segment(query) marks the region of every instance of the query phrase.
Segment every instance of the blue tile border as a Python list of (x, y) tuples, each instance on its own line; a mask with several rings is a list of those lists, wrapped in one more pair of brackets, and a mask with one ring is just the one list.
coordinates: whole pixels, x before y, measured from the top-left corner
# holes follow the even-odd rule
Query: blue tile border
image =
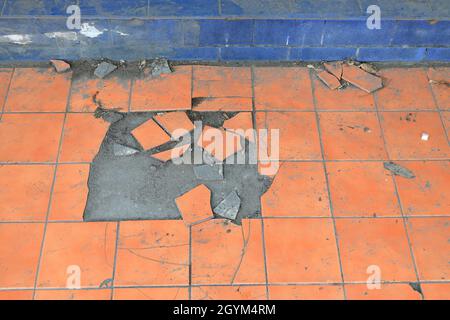
[[(354, 18), (338, 19), (333, 17), (342, 16), (350, 1), (336, 0), (334, 14), (329, 13), (333, 6), (320, 0), (281, 1), (277, 2), (264, 1), (268, 6), (254, 5), (258, 1), (222, 0), (220, 8), (215, 0), (149, 0), (43, 0), (28, 2), (24, 0), (0, 0), (0, 5), (6, 3), (4, 15), (0, 17), (0, 59), (35, 60), (54, 57), (98, 58), (107, 56), (128, 59), (150, 58), (163, 55), (171, 59), (216, 61), (223, 60), (293, 61), (334, 60), (351, 58), (368, 61), (449, 61), (450, 19), (443, 21), (436, 19), (431, 21), (423, 20), (387, 19), (381, 20), (381, 30), (371, 30), (367, 28), (365, 19)], [(61, 14), (61, 7), (79, 1), (86, 14), (82, 19), (83, 26), (89, 30), (68, 30), (66, 26), (67, 15)], [(416, 5), (404, 6), (384, 0), (374, 1), (389, 9), (394, 14), (414, 15), (421, 11), (420, 0), (416, 1)], [(444, 1), (441, 6), (443, 12), (450, 6)], [(257, 19), (248, 18), (249, 10), (255, 15)], [(147, 14), (161, 16), (165, 18), (150, 18)], [(431, 5), (426, 12), (435, 12)], [(284, 18), (273, 18), (281, 13)], [(352, 16), (352, 7), (347, 16)], [(297, 19), (304, 14), (306, 19)], [(272, 9), (273, 15), (266, 17)], [(12, 15), (21, 13), (20, 17)], [(232, 19), (228, 15), (236, 15)]]

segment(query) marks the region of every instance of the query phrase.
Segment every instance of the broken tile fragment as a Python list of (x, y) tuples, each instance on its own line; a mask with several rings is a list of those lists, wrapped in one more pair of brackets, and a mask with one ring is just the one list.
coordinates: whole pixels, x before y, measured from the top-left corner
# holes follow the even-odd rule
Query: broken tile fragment
[(152, 157), (164, 162), (178, 158), (182, 157), (186, 151), (190, 148), (190, 144), (186, 144), (181, 146), (177, 146), (169, 150), (163, 151), (159, 153), (153, 154), (151, 155)]
[(338, 61), (336, 62), (331, 62), (325, 63), (323, 64), (326, 70), (330, 73), (334, 75), (337, 79), (341, 80), (342, 78), (343, 70), (343, 66), (342, 62)]
[(412, 179), (416, 177), (415, 176), (413, 172), (408, 169), (401, 166), (393, 162), (384, 162), (384, 168), (390, 171), (395, 175), (401, 176), (408, 179)]
[(164, 114), (156, 115), (154, 118), (166, 131), (170, 133), (173, 139), (179, 139), (180, 137), (194, 129), (194, 125), (188, 117), (185, 112), (169, 112)]
[(158, 58), (154, 60), (153, 60), (151, 64), (150, 65), (150, 72), (152, 76), (158, 76), (162, 74), (167, 74), (172, 73), (172, 71), (169, 64), (167, 59), (163, 58)]
[(206, 164), (202, 165), (194, 166), (194, 171), (196, 178), (201, 180), (210, 181), (223, 180), (224, 176), (223, 175), (223, 165), (221, 164), (215, 164), (211, 165), (209, 164)]
[(224, 128), (232, 132), (240, 135), (253, 142), (255, 141), (255, 133), (253, 129), (253, 125), (252, 114), (251, 112), (241, 112), (236, 115), (230, 119), (224, 121), (223, 128)]
[(350, 83), (355, 86), (369, 93), (373, 92), (383, 87), (381, 78), (373, 75), (363, 70), (356, 66), (352, 65), (343, 65), (343, 71), (342, 78)]
[(236, 192), (237, 191), (233, 191), (225, 197), (225, 199), (217, 205), (214, 209), (214, 213), (231, 220), (235, 220), (239, 211), (240, 206), (241, 202), (240, 198)]
[(107, 62), (101, 62), (97, 67), (94, 72), (94, 75), (102, 79), (117, 69), (117, 66)]
[(69, 71), (71, 68), (70, 64), (62, 60), (50, 60), (50, 61), (55, 69), (57, 73), (63, 73)]
[(157, 124), (151, 118), (136, 128), (132, 132), (133, 136), (134, 136), (145, 150), (149, 150), (153, 148), (163, 144), (171, 140), (170, 139), (169, 135)]
[(360, 68), (365, 71), (372, 74), (376, 74), (377, 72), (377, 71), (373, 65), (368, 63), (362, 63), (359, 65), (359, 69)]
[(322, 82), (327, 85), (330, 89), (334, 90), (340, 87), (342, 85), (341, 84), (337, 78), (333, 75), (328, 72), (328, 71), (323, 70), (318, 72), (317, 71), (317, 75)]
[(119, 156), (125, 156), (134, 154), (140, 151), (124, 145), (123, 145), (116, 143), (114, 143), (113, 146), (113, 151), (114, 155)]
[(210, 201), (211, 197), (211, 192), (206, 186), (202, 184), (192, 189), (176, 199), (176, 204), (183, 218), (184, 222), (188, 225), (213, 217), (213, 213), (211, 207)]
[(207, 126), (204, 126), (202, 133), (197, 141), (197, 145), (201, 147), (214, 157), (217, 160), (221, 162), (227, 158), (243, 149), (240, 136), (231, 132), (228, 132), (222, 129), (215, 128)]

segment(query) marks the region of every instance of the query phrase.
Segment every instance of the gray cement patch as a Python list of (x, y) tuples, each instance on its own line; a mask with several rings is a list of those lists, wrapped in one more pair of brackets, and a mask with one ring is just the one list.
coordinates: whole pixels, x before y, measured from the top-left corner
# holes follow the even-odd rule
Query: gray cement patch
[[(153, 117), (155, 113), (150, 112), (122, 113), (122, 117), (115, 117), (117, 121), (112, 122), (110, 115), (102, 111), (101, 116), (105, 121), (111, 122), (109, 129), (97, 155), (91, 165), (88, 183), (89, 191), (84, 217), (84, 221), (158, 220), (167, 219), (182, 219), (181, 215), (175, 203), (175, 199), (200, 184), (206, 185), (211, 191), (211, 208), (217, 207), (231, 192), (236, 191), (241, 201), (238, 214), (234, 222), (240, 224), (241, 218), (255, 218), (260, 216), (261, 212), (260, 198), (270, 186), (272, 180), (268, 177), (260, 175), (256, 164), (249, 164), (249, 141), (244, 141), (247, 147), (245, 150), (246, 164), (223, 164), (223, 179), (210, 181), (201, 179), (195, 174), (194, 169), (195, 164), (176, 164), (171, 161), (163, 162), (151, 156), (153, 154), (173, 148), (178, 142), (174, 140), (150, 150), (144, 150), (140, 144), (130, 132), (141, 124)], [(191, 112), (187, 113), (192, 122), (202, 120), (204, 125), (220, 127), (226, 119), (232, 118), (238, 113), (210, 112)], [(117, 144), (139, 151), (131, 154), (117, 152)], [(198, 151), (199, 147), (192, 143), (191, 149)], [(191, 132), (191, 141), (194, 141), (193, 132)]]

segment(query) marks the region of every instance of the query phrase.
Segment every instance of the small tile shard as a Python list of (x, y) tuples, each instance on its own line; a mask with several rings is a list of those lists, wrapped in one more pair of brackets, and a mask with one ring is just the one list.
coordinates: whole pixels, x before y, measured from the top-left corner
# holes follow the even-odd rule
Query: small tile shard
[(381, 78), (373, 75), (363, 70), (356, 66), (352, 65), (347, 65), (347, 64), (343, 66), (342, 79), (363, 90), (367, 92), (367, 93), (371, 93), (383, 87), (382, 80)]
[(424, 131), (421, 135), (421, 140), (424, 141), (428, 141), (429, 139), (429, 134), (425, 132)]
[(162, 74), (168, 74), (172, 73), (172, 70), (169, 64), (167, 59), (163, 58), (158, 58), (154, 60), (153, 60), (151, 64), (150, 65), (150, 71), (152, 76), (158, 76)]
[(397, 175), (408, 179), (412, 179), (416, 177), (415, 176), (413, 172), (408, 169), (401, 166), (393, 162), (384, 162), (384, 168), (390, 171), (395, 175)]
[(134, 154), (139, 152), (139, 150), (123, 145), (116, 143), (114, 143), (113, 147), (113, 151), (114, 155), (119, 156), (125, 156)]
[(212, 181), (223, 180), (224, 176), (223, 175), (223, 165), (221, 164), (215, 164), (213, 165), (206, 164), (202, 165), (194, 166), (194, 172), (196, 177), (201, 180), (208, 181)]
[(62, 60), (50, 60), (50, 61), (55, 69), (57, 73), (63, 73), (67, 72), (71, 69), (71, 65), (68, 63)]
[(336, 62), (332, 62), (324, 63), (323, 65), (327, 71), (333, 75), (339, 80), (343, 79), (342, 78), (343, 69), (343, 65), (342, 62), (338, 61)]
[(213, 213), (211, 209), (210, 201), (211, 197), (211, 192), (206, 186), (202, 184), (187, 192), (175, 200), (177, 206), (183, 218), (184, 222), (188, 225), (213, 217)]
[(107, 62), (101, 62), (97, 67), (94, 72), (94, 75), (102, 79), (117, 69), (117, 66)]
[(164, 162), (178, 158), (181, 158), (185, 153), (187, 151), (191, 148), (189, 144), (187, 144), (180, 146), (176, 146), (173, 148), (169, 150), (163, 151), (159, 153), (153, 154), (151, 155), (152, 157)]
[(328, 72), (329, 71), (322, 70), (317, 73), (317, 75), (321, 81), (331, 89), (334, 90), (340, 87), (342, 85), (341, 84), (337, 78), (333, 75)]
[(215, 214), (220, 215), (220, 216), (231, 220), (235, 220), (239, 211), (241, 202), (241, 200), (236, 191), (233, 191), (225, 197), (225, 199), (218, 204), (213, 210)]

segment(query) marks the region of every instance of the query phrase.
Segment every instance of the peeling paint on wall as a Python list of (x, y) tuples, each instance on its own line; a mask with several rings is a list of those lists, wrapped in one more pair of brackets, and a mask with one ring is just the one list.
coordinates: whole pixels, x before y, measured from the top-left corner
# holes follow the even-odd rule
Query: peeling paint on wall
[(106, 31), (109, 31), (106, 29), (100, 30), (95, 27), (94, 25), (90, 25), (89, 23), (83, 23), (81, 26), (80, 34), (90, 38), (95, 38), (101, 35)]
[(75, 32), (72, 31), (68, 32), (53, 32), (45, 33), (45, 37), (46, 36), (53, 39), (58, 38), (67, 40), (74, 41), (78, 40), (78, 34)]
[(8, 35), (0, 36), (0, 43), (12, 43), (17, 44), (24, 45), (28, 44), (32, 42), (31, 37), (31, 35), (25, 34), (10, 34), (12, 35)]

